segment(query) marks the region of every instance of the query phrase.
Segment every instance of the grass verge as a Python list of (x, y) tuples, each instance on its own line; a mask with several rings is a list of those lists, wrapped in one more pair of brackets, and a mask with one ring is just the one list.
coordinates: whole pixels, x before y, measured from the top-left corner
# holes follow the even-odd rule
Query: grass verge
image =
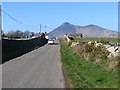
[(63, 66), (68, 77), (68, 79), (70, 83), (71, 88), (117, 88), (118, 86), (118, 76), (117, 72), (113, 72), (107, 71), (103, 68), (89, 61), (87, 61), (83, 58), (82, 58), (78, 55), (77, 55), (68, 47), (66, 43), (65, 43), (61, 40), (60, 39), (61, 49), (61, 57), (63, 65)]

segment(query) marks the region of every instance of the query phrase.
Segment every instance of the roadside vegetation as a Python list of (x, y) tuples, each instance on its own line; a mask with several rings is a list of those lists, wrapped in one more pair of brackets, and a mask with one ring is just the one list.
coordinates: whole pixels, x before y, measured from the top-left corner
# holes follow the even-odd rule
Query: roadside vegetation
[[(61, 48), (61, 56), (64, 69), (68, 78), (68, 80), (70, 83), (71, 88), (117, 88), (118, 86), (118, 75), (117, 68), (116, 68), (113, 70), (111, 70), (107, 69), (108, 65), (106, 58), (106, 57), (108, 54), (107, 50), (106, 52), (104, 48), (105, 47), (99, 46), (99, 48), (94, 47), (94, 43), (92, 46), (85, 45), (87, 46), (82, 45), (81, 47), (77, 47), (73, 48), (69, 47), (69, 44), (66, 43), (64, 39), (62, 39), (60, 40)], [(87, 40), (85, 39), (81, 38), (83, 39), (81, 40)]]
[(120, 61), (120, 56), (114, 57), (112, 57), (108, 58), (108, 57), (110, 53), (110, 52), (106, 50), (106, 48), (102, 45), (96, 46), (95, 43), (90, 43), (92, 44), (85, 44), (87, 45), (81, 44), (78, 46), (73, 47), (71, 48), (74, 52), (75, 53), (79, 55), (83, 58), (84, 58), (88, 61), (90, 61), (95, 64), (100, 65), (98, 66), (105, 67), (103, 68), (107, 70), (116, 71), (118, 69)]
[(36, 38), (41, 36), (41, 38), (45, 38), (46, 31), (45, 33), (40, 33), (39, 31), (38, 33), (32, 32), (28, 31), (30, 30), (23, 31), (19, 30), (13, 31), (9, 31), (6, 33), (5, 34), (3, 30), (1, 30), (2, 39), (16, 40), (29, 40), (33, 38)]

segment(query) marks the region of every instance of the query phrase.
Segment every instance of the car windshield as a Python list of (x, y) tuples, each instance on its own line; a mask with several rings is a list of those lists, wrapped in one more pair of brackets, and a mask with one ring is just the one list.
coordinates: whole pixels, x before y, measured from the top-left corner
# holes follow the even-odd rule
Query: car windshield
[(48, 40), (52, 40), (54, 39), (50, 39)]
[(52, 41), (52, 39), (49, 39), (49, 41)]

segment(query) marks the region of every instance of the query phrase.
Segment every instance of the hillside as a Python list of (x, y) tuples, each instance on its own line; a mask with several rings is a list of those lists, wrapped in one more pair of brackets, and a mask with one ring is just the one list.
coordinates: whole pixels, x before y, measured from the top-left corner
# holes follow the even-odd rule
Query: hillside
[(58, 38), (63, 37), (64, 34), (77, 34), (82, 33), (84, 37), (118, 37), (118, 32), (107, 29), (101, 27), (96, 25), (92, 25), (91, 23), (91, 25), (83, 26), (74, 25), (69, 23), (70, 22), (66, 22), (56, 28), (52, 31), (49, 33), (49, 37), (60, 37)]

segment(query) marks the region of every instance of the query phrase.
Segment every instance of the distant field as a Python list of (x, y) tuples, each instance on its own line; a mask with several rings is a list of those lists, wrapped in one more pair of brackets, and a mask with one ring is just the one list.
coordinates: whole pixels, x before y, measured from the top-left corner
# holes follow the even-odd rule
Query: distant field
[(117, 43), (119, 40), (120, 42), (120, 37), (119, 39), (117, 38), (75, 38), (76, 40), (87, 41), (93, 41), (104, 42)]

